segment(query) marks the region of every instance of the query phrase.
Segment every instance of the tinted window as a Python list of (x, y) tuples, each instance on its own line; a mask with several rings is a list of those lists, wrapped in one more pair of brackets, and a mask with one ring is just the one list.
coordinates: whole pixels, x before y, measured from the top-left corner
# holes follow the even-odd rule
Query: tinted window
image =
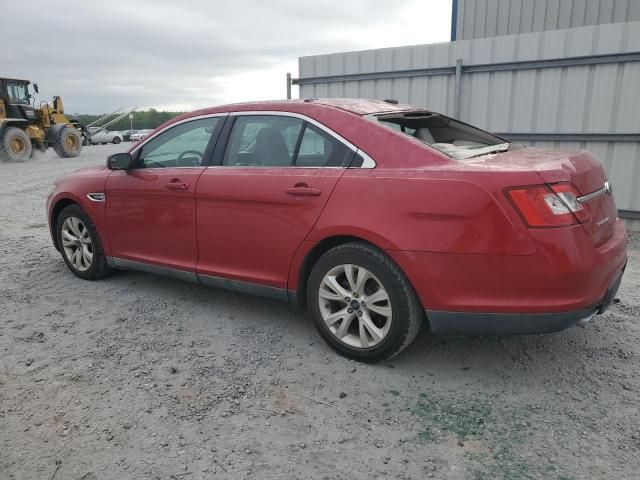
[(220, 117), (210, 117), (180, 124), (168, 130), (149, 141), (142, 147), (139, 158), (139, 164), (141, 168), (184, 167), (201, 166), (207, 146), (221, 119)]
[(223, 165), (236, 166), (292, 166), (297, 141), (304, 122), (300, 119), (291, 117), (259, 115), (260, 116), (239, 116), (236, 120), (229, 138), (223, 161)]
[(18, 104), (29, 105), (29, 96), (26, 84), (16, 84), (8, 83), (7, 86), (8, 95), (10, 104)]
[(296, 160), (295, 165), (299, 167), (348, 166), (354, 154), (352, 150), (330, 135), (311, 124), (307, 124), (304, 131)]

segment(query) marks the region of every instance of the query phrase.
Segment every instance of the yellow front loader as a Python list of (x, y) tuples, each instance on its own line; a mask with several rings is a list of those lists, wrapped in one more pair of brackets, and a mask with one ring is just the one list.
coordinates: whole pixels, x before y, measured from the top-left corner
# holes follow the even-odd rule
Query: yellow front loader
[[(0, 78), (0, 161), (23, 161), (29, 159), (34, 148), (44, 151), (51, 145), (60, 157), (75, 157), (81, 153), (84, 140), (89, 136), (85, 127), (79, 122), (65, 116), (62, 99), (56, 96), (51, 103), (42, 102), (37, 108), (31, 102), (33, 96), (29, 90), (30, 81), (5, 78)], [(32, 84), (33, 92), (38, 93), (38, 84)]]

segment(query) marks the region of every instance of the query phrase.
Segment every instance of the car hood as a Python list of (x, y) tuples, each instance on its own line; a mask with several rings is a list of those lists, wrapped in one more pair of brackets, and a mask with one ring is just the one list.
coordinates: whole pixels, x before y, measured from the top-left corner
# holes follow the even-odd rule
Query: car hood
[(69, 173), (67, 176), (88, 175), (97, 174), (103, 172), (107, 169), (106, 165), (99, 165), (97, 166), (84, 167)]

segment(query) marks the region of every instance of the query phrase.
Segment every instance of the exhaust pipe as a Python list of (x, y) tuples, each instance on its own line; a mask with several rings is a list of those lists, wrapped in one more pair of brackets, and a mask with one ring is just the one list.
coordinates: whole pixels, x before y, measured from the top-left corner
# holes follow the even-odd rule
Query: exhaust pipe
[(587, 316), (579, 320), (576, 324), (578, 326), (582, 328), (585, 328), (588, 323), (593, 319), (596, 313), (594, 311)]

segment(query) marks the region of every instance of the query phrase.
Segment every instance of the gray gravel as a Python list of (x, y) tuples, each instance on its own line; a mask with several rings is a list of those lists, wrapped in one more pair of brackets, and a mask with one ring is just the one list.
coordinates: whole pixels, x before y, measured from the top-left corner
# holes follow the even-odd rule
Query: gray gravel
[(618, 304), (587, 327), (545, 336), (439, 339), (423, 332), (413, 346), (390, 363), (372, 366), (354, 363), (335, 355), (317, 335), (305, 314), (285, 304), (140, 273), (123, 272), (98, 282), (85, 282), (70, 274), (50, 242), (43, 204), (53, 178), (81, 166), (96, 164), (124, 146), (88, 146), (80, 158), (63, 160), (50, 153), (25, 163), (0, 163), (0, 479), (49, 479), (55, 472), (55, 479), (115, 479), (284, 478), (392, 479), (637, 478), (640, 467), (639, 367), (640, 243), (635, 240)]

